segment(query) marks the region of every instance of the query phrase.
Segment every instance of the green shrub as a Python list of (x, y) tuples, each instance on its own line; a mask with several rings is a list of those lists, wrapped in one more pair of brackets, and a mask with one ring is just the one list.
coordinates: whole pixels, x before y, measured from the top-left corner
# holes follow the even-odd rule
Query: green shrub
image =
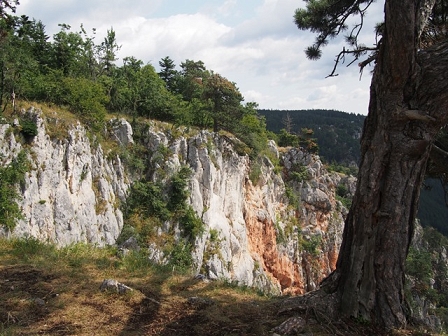
[(252, 149), (243, 142), (236, 139), (235, 138), (233, 142), (233, 147), (235, 151), (236, 151), (238, 155), (243, 156), (247, 155), (251, 155), (252, 151)]
[(191, 169), (187, 166), (183, 166), (171, 179), (169, 194), (169, 200), (167, 205), (168, 209), (173, 212), (180, 211), (184, 210), (186, 206), (186, 202), (189, 196), (189, 191), (187, 188), (188, 184), (188, 180), (192, 173)]
[(285, 194), (289, 201), (289, 204), (296, 209), (299, 207), (300, 203), (300, 195), (294, 191), (294, 189), (288, 186), (285, 186)]
[(201, 218), (199, 218), (193, 208), (189, 206), (186, 211), (184, 215), (180, 218), (179, 222), (182, 229), (185, 237), (188, 237), (192, 241), (204, 232), (205, 228), (204, 224)]
[(174, 267), (179, 271), (186, 271), (190, 269), (192, 265), (193, 261), (192, 254), (192, 247), (190, 243), (181, 240), (175, 244), (174, 244), (169, 252), (170, 258), (169, 264)]
[(18, 185), (24, 182), (25, 174), (29, 169), (29, 164), (26, 153), (25, 151), (21, 151), (11, 163), (5, 167), (0, 167), (0, 225), (12, 232), (17, 223), (17, 221), (24, 218), (21, 210), (17, 202), (21, 197), (18, 189)]
[(128, 144), (128, 146), (120, 146), (109, 154), (109, 157), (111, 157), (118, 154), (121, 160), (131, 172), (137, 176), (141, 176), (148, 169), (147, 164), (144, 162), (148, 155), (148, 150), (144, 146), (137, 144)]
[(38, 133), (38, 131), (37, 126), (35, 122), (29, 119), (22, 119), (20, 123), (21, 127), (21, 131), (24, 136), (30, 138), (28, 137), (33, 137), (37, 135)]
[(350, 209), (352, 203), (352, 199), (351, 198), (343, 197), (342, 197), (338, 195), (336, 195), (336, 200), (340, 201), (345, 208)]
[(308, 172), (306, 168), (306, 166), (299, 164), (295, 164), (291, 169), (291, 171), (289, 173), (289, 181), (294, 181), (299, 183), (303, 181), (305, 181), (309, 179)]
[(249, 178), (251, 181), (253, 185), (256, 185), (257, 184), (262, 173), (260, 160), (252, 160), (251, 168), (249, 174)]
[(316, 257), (319, 253), (319, 249), (321, 245), (322, 239), (322, 237), (318, 235), (314, 236), (313, 235), (310, 239), (306, 239), (303, 237), (301, 237), (300, 242), (300, 244), (303, 250), (310, 254)]
[(346, 175), (356, 176), (358, 172), (358, 167), (354, 165), (348, 166), (341, 164), (335, 163), (337, 162), (332, 162), (332, 163), (326, 166), (326, 168), (328, 171), (329, 172), (337, 172)]
[(433, 275), (433, 272), (431, 260), (431, 253), (427, 251), (420, 251), (416, 249), (411, 247), (408, 254), (406, 262), (406, 273), (414, 277), (420, 281), (428, 284), (430, 280)]
[(109, 101), (102, 85), (85, 78), (64, 77), (61, 84), (63, 86), (64, 90), (61, 97), (64, 104), (68, 105), (70, 109), (74, 113), (95, 130), (100, 130), (102, 125), (103, 125), (106, 114), (105, 104)]
[(293, 134), (282, 128), (278, 136), (278, 145), (282, 147), (290, 147), (288, 146), (295, 147), (299, 147), (299, 143), (300, 139), (298, 135)]
[(162, 156), (162, 162), (165, 162), (173, 153), (171, 149), (170, 148), (163, 145), (161, 145), (157, 148), (157, 152), (161, 154)]
[(218, 230), (214, 229), (210, 229), (209, 231), (210, 237), (209, 235), (209, 240), (211, 243), (218, 242), (219, 238), (219, 234)]
[(13, 240), (12, 246), (13, 246), (12, 254), (24, 260), (41, 255), (48, 257), (51, 251), (55, 252), (55, 246), (41, 242), (36, 237), (27, 236), (29, 237), (20, 238)]
[[(439, 317), (441, 321), (445, 331), (447, 331), (448, 325), (448, 308), (446, 307), (441, 307), (434, 309), (434, 311), (438, 318)], [(444, 333), (440, 335), (445, 335), (445, 333)]]
[(337, 195), (341, 197), (345, 197), (347, 195), (348, 191), (347, 186), (344, 184), (340, 184), (337, 186), (336, 193)]
[(142, 243), (148, 243), (153, 239), (157, 227), (161, 227), (164, 221), (178, 222), (184, 238), (193, 241), (204, 232), (204, 224), (202, 220), (196, 213), (191, 206), (187, 204), (189, 193), (187, 186), (191, 171), (190, 167), (184, 166), (176, 173), (172, 177), (164, 187), (159, 183), (143, 180), (134, 183), (131, 187), (125, 206), (125, 216), (126, 224), (117, 242), (123, 242), (131, 236), (135, 236)]
[(300, 182), (304, 181), (308, 179), (308, 175), (306, 171), (300, 172), (299, 172), (294, 171), (289, 174), (290, 179), (296, 182)]
[(133, 211), (142, 212), (147, 217), (155, 216), (165, 221), (171, 217), (170, 212), (167, 207), (167, 203), (164, 198), (162, 185), (148, 181), (142, 180), (137, 182), (136, 182), (131, 186), (129, 195), (126, 202), (126, 213), (129, 217)]
[(344, 184), (339, 184), (336, 189), (336, 200), (340, 201), (343, 205), (344, 207), (348, 209), (351, 207), (352, 201), (351, 197), (348, 197), (348, 190), (346, 185)]

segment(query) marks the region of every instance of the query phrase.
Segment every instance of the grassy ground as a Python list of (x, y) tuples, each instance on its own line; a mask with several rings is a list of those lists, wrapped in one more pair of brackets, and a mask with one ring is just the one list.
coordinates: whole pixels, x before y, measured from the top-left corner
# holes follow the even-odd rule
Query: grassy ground
[[(80, 244), (58, 249), (52, 245), (44, 244), (32, 239), (6, 241), (0, 239), (0, 335), (178, 335), (272, 335), (271, 331), (296, 313), (278, 314), (282, 298), (264, 296), (250, 289), (219, 281), (207, 282), (197, 280), (186, 272), (177, 272), (171, 268), (163, 268), (150, 265), (142, 255), (136, 254), (120, 259), (113, 248), (100, 249)], [(302, 315), (307, 322), (300, 332), (293, 332), (292, 335), (376, 335), (380, 334), (368, 326), (350, 322), (328, 325)], [(132, 292), (122, 294), (100, 291), (99, 286), (105, 278), (113, 278), (133, 288)], [(394, 333), (401, 335), (427, 335), (420, 332), (407, 330)]]

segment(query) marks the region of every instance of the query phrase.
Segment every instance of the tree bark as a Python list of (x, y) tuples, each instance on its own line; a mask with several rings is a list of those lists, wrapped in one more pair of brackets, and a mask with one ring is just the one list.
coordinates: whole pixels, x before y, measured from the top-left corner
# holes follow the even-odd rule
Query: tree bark
[(444, 77), (448, 70), (448, 41), (423, 51), (418, 51), (418, 34), (419, 3), (415, 0), (385, 1), (385, 31), (382, 39), (371, 85), (369, 112), (365, 122), (361, 146), (361, 158), (357, 189), (345, 226), (342, 243), (336, 269), (325, 282), (338, 299), (339, 311), (343, 315), (372, 321), (388, 329), (405, 325), (407, 320), (404, 298), (405, 261), (412, 236), (420, 191), (431, 146), (440, 128), (447, 123), (448, 105), (448, 80)]

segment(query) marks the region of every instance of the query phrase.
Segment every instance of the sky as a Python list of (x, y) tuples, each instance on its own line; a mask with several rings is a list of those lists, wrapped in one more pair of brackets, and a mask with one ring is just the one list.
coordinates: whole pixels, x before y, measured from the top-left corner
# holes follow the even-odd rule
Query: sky
[[(82, 26), (89, 32), (96, 28), (95, 42), (99, 44), (111, 27), (116, 32), (117, 40), (121, 48), (118, 53), (118, 66), (124, 57), (131, 56), (151, 64), (159, 71), (159, 61), (168, 55), (180, 69), (179, 64), (186, 60), (203, 61), (207, 69), (220, 74), (236, 84), (247, 102), (257, 102), (261, 109), (297, 110), (302, 109), (333, 109), (352, 113), (367, 114), (371, 76), (367, 67), (361, 77), (356, 64), (349, 67), (344, 64), (338, 68), (338, 76), (326, 78), (333, 68), (335, 56), (342, 50), (343, 43), (339, 37), (324, 48), (322, 58), (317, 61), (309, 61), (304, 54), (305, 48), (314, 42), (314, 34), (299, 30), (292, 20), (296, 9), (304, 6), (304, 2), (299, 0), (93, 0), (21, 0), (16, 15), (24, 14), (45, 24), (47, 35), (52, 36), (60, 30), (59, 23), (69, 24), (75, 32)], [(374, 42), (372, 25), (382, 20), (382, 5), (377, 4), (366, 17), (366, 27), (361, 37), (369, 44)]]

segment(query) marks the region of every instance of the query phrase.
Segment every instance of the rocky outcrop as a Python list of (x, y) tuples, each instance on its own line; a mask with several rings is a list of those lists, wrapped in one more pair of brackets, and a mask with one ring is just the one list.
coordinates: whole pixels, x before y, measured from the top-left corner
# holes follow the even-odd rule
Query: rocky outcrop
[[(233, 145), (239, 140), (206, 131), (187, 134), (186, 129), (174, 132), (172, 127), (150, 126), (143, 133), (143, 142), (148, 154), (145, 163), (153, 168), (146, 178), (156, 181), (164, 180), (185, 165), (191, 168), (193, 173), (189, 183), (189, 203), (205, 225), (205, 232), (194, 240), (193, 258), (196, 272), (200, 272), (210, 279), (226, 279), (274, 293), (302, 293), (316, 288), (320, 280), (335, 268), (346, 209), (335, 197), (335, 188), (344, 183), (347, 190), (353, 189), (354, 181), (326, 171), (319, 157), (296, 148), (279, 150), (273, 141), (269, 143), (270, 154), (282, 163), (277, 167), (266, 157), (258, 162), (251, 162), (248, 156), (239, 154)], [(10, 125), (0, 125), (0, 152), (10, 159), (26, 145), (33, 167), (27, 175), (23, 190), (23, 198), (20, 204), (26, 219), (20, 221), (12, 234), (20, 236), (29, 235), (62, 245), (78, 242), (86, 242), (101, 245), (114, 244), (123, 226), (123, 216), (119, 206), (126, 198), (128, 189), (132, 182), (131, 175), (118, 156), (104, 151), (100, 145), (93, 145), (80, 123), (69, 128), (66, 137), (61, 140), (48, 136), (45, 126), (48, 122), (38, 110), (31, 109), (27, 112), (37, 125), (38, 133), (28, 144), (18, 141)], [(121, 147), (134, 143), (131, 126), (124, 120), (114, 120), (109, 124), (108, 133)], [(178, 224), (166, 222), (158, 230), (159, 235), (174, 233), (176, 239), (180, 239)], [(162, 247), (153, 242), (150, 255), (160, 262), (167, 262)], [(259, 168), (258, 177), (253, 173)]]
[[(321, 279), (334, 269), (338, 253), (344, 217), (347, 211), (335, 197), (335, 187), (341, 183), (349, 184), (348, 190), (355, 181), (344, 179), (337, 173), (329, 174), (317, 156), (292, 148), (280, 154), (277, 147), (271, 142), (270, 147), (273, 154), (281, 158), (284, 169), (283, 175), (266, 157), (259, 163), (260, 172), (256, 180), (250, 178), (251, 171), (257, 163), (251, 162), (247, 155), (238, 155), (233, 145), (237, 140), (205, 131), (186, 137), (172, 137), (171, 133), (149, 128), (147, 144), (152, 154), (148, 161), (157, 165), (152, 178), (157, 181), (159, 174), (172, 174), (182, 165), (188, 165), (194, 172), (190, 181), (190, 204), (203, 221), (206, 228), (204, 235), (196, 238), (194, 256), (196, 271), (205, 273), (208, 278), (215, 279), (223, 278), (274, 293), (302, 293), (316, 288)], [(290, 181), (285, 185), (284, 177), (299, 166), (308, 173), (303, 181)], [(157, 256), (157, 260), (165, 260), (155, 246), (151, 244), (151, 256)], [(161, 155), (158, 150), (170, 150), (171, 155), (162, 162), (158, 159)], [(297, 199), (296, 205), (286, 196), (288, 187)], [(172, 228), (166, 225), (163, 232), (169, 232)]]
[[(301, 167), (301, 171), (306, 171), (306, 179), (298, 181), (288, 181), (288, 187), (279, 175), (275, 175), (273, 167), (267, 164), (258, 183), (247, 187), (247, 203), (246, 222), (249, 233), (250, 246), (255, 259), (259, 261), (262, 267), (279, 286), (283, 293), (302, 293), (315, 289), (320, 281), (334, 269), (341, 241), (344, 216), (346, 210), (335, 198), (334, 188), (342, 180), (338, 174), (329, 174), (324, 168), (318, 156), (310, 154), (293, 147), (282, 155), (284, 170), (284, 176), (291, 172), (293, 168)], [(285, 188), (291, 188), (292, 192), (298, 197), (296, 205), (285, 196)]]
[(118, 156), (107, 160), (101, 146), (92, 147), (86, 129), (78, 123), (67, 129), (67, 137), (62, 140), (50, 138), (46, 131), (45, 121), (40, 111), (32, 108), (21, 116), (32, 121), (37, 125), (37, 134), (30, 143), (17, 141), (14, 133), (13, 126), (3, 125), (0, 129), (0, 150), (4, 157), (11, 159), (23, 148), (27, 149), (32, 167), (26, 177), (23, 187), (23, 194), (20, 203), (25, 219), (20, 221), (12, 234), (18, 236), (32, 236), (44, 241), (50, 241), (62, 246), (78, 242), (86, 242), (101, 245), (114, 244), (123, 226), (123, 217), (119, 206), (120, 200), (124, 200), (129, 183), (125, 177), (125, 170)]

